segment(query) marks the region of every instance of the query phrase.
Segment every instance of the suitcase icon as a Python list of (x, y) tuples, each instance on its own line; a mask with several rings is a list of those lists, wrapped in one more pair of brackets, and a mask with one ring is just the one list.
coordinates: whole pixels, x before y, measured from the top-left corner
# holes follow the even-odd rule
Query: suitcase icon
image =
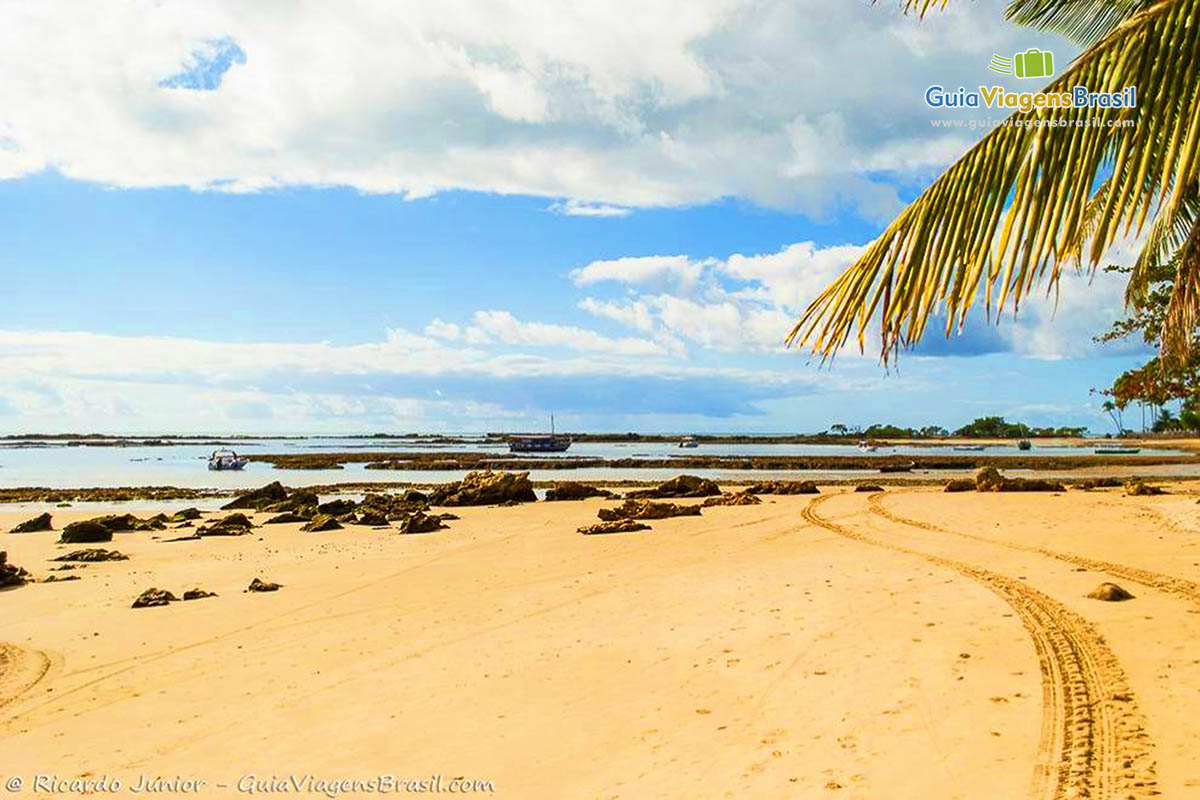
[(1030, 49), (1023, 53), (1018, 53), (1014, 55), (1015, 75), (1019, 78), (1037, 78), (1048, 77), (1053, 74), (1053, 54), (1048, 51), (1041, 51), (1037, 49)]

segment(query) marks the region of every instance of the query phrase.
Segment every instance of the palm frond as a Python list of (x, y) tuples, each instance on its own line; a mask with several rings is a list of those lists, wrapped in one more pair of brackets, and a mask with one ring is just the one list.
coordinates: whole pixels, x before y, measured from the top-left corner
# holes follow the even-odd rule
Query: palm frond
[(1126, 303), (1135, 306), (1141, 303), (1149, 286), (1157, 279), (1155, 267), (1170, 262), (1182, 250), (1192, 231), (1196, 220), (1200, 218), (1200, 193), (1194, 185), (1185, 195), (1173, 213), (1160, 213), (1152, 224), (1130, 275), (1126, 290)]
[(1006, 11), (1006, 17), (1016, 23), (1059, 34), (1080, 45), (1089, 45), (1103, 38), (1127, 19), (1151, 5), (1154, 0), (1012, 0)]
[(1187, 238), (1178, 251), (1176, 262), (1176, 275), (1166, 313), (1162, 334), (1161, 352), (1164, 359), (1169, 359), (1186, 356), (1191, 348), (1196, 328), (1200, 318), (1200, 215), (1193, 219)]
[[(898, 216), (859, 260), (811, 303), (787, 338), (790, 345), (808, 345), (825, 359), (844, 346), (856, 329), (861, 348), (867, 326), (878, 313), (885, 361), (897, 347), (920, 340), (931, 317), (944, 309), (947, 335), (962, 324), (981, 293), (989, 310), (1003, 311), (1011, 300), (1012, 311), (1037, 284), (1054, 285), (1074, 245), (1084, 238), (1088, 261), (1093, 267), (1116, 237), (1141, 228), (1152, 209), (1173, 214), (1181, 200), (1181, 188), (1194, 184), (1200, 167), (1196, 158), (1200, 133), (1200, 35), (1200, 0), (1161, 0), (1126, 20), (1086, 50), (1046, 91), (1059, 94), (1083, 85), (1093, 92), (1117, 92), (1129, 85), (1137, 85), (1140, 108), (1049, 108), (1011, 115), (1007, 125), (989, 133)], [(1098, 185), (1107, 177), (1102, 207), (1088, 208)]]

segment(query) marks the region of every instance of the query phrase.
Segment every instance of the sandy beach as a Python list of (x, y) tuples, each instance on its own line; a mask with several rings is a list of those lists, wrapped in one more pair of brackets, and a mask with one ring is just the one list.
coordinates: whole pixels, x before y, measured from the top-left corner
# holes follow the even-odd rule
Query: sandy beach
[[(575, 533), (612, 501), (592, 500), (459, 509), (446, 530), (418, 536), (362, 527), (306, 534), (295, 523), (257, 527), (249, 535), (168, 542), (174, 531), (117, 533), (110, 545), (130, 558), (57, 573), (58, 532), (2, 534), (2, 550), (36, 577), (78, 575), (79, 581), (28, 584), (6, 592), (0, 682), (0, 776), (22, 778), (26, 795), (39, 796), (34, 779), (121, 779), (125, 790), (159, 778), (210, 797), (267, 792), (273, 782), (367, 780), (383, 774), (511, 798), (816, 797), (866, 798), (1185, 797), (1200, 792), (1200, 657), (1200, 529), (1195, 524), (1195, 490), (1180, 484), (1164, 497), (1126, 497), (1120, 489), (1056, 494), (948, 494), (924, 488), (864, 494), (826, 488), (817, 496), (764, 496), (762, 505), (705, 508), (701, 516), (654, 520), (650, 531), (602, 536)], [(218, 596), (134, 610), (130, 602), (149, 587), (214, 591)], [(1136, 596), (1128, 602), (1101, 602), (1084, 596), (1107, 580)], [(283, 584), (277, 593), (244, 593), (254, 577)], [(55, 528), (90, 514), (53, 508)], [(0, 531), (28, 516), (4, 510)]]

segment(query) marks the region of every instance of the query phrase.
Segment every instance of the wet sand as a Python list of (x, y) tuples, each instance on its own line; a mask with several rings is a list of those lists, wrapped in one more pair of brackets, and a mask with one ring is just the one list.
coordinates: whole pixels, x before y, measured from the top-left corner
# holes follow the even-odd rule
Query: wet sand
[[(1200, 790), (1200, 528), (1194, 487), (1180, 484), (1170, 496), (1131, 498), (1116, 490), (1057, 494), (948, 494), (919, 488), (857, 494), (830, 488), (818, 497), (763, 497), (763, 505), (707, 508), (702, 516), (653, 521), (651, 532), (585, 537), (574, 532), (607, 504), (599, 500), (460, 510), (447, 531), (411, 536), (359, 527), (313, 535), (290, 525), (261, 527), (249, 536), (166, 542), (176, 531), (122, 533), (104, 545), (131, 558), (57, 574), (50, 559), (77, 546), (56, 545), (58, 533), (0, 534), (0, 549), (36, 576), (79, 574), (79, 581), (31, 584), (0, 594), (0, 776), (120, 777), (128, 787), (146, 776), (206, 780), (202, 796), (231, 797), (244, 777), (335, 779), (459, 777), (493, 782), (493, 797), (532, 798), (928, 798), (1189, 797)], [(218, 597), (131, 610), (134, 597), (152, 585), (176, 593), (199, 586)], [(1106, 580), (1134, 593), (1132, 601), (1106, 604), (1083, 596)], [(254, 576), (284, 584), (275, 594), (242, 593)], [(51, 507), (56, 528), (87, 513)], [(29, 516), (0, 510), (0, 531)]]

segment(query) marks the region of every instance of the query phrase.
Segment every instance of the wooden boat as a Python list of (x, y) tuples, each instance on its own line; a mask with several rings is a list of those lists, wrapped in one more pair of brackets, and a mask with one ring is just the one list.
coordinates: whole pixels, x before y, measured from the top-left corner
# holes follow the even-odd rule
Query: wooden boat
[(570, 437), (557, 437), (554, 432), (554, 419), (551, 415), (551, 433), (546, 435), (513, 436), (509, 441), (509, 452), (522, 453), (565, 452), (572, 443)]
[(968, 452), (980, 452), (985, 450), (985, 445), (958, 445), (951, 448), (955, 451)]
[(1140, 453), (1140, 448), (1128, 447), (1099, 447), (1094, 449), (1094, 454), (1099, 455), (1130, 455)]

